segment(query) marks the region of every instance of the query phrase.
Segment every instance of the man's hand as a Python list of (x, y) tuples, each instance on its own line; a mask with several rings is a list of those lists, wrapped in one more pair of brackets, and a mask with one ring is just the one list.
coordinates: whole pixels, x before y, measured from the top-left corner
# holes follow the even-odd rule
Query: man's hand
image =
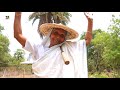
[(91, 19), (92, 21), (93, 17), (93, 13), (88, 12), (84, 12), (84, 14), (88, 20)]
[(16, 15), (21, 15), (21, 12), (15, 12)]
[(19, 16), (20, 14), (21, 16), (21, 12), (15, 12), (15, 15)]

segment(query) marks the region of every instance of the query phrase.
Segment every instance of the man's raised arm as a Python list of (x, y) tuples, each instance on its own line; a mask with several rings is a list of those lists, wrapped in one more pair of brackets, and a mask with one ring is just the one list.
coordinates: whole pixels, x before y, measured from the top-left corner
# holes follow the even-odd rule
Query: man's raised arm
[(93, 21), (92, 14), (88, 13), (84, 13), (84, 14), (86, 17), (88, 21), (88, 25), (86, 35), (85, 34), (86, 45), (89, 45), (92, 39), (92, 33), (93, 25)]
[(21, 12), (15, 12), (14, 23), (14, 39), (15, 37), (17, 41), (24, 47), (25, 45), (26, 39), (22, 34), (21, 20)]

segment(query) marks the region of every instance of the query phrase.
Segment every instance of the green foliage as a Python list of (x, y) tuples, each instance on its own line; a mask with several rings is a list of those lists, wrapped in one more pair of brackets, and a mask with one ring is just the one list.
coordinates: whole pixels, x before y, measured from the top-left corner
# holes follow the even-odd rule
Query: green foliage
[[(12, 57), (9, 53), (10, 49), (9, 51), (9, 45), (10, 43), (8, 38), (1, 33), (0, 34), (0, 66), (9, 66), (9, 63), (12, 59)], [(4, 30), (4, 27), (0, 25), (0, 30)]]
[[(8, 48), (10, 43), (8, 38), (1, 33), (0, 34), (0, 66), (7, 66), (8, 65), (7, 62), (9, 59), (8, 57), (10, 56), (9, 53), (9, 48)], [(4, 30), (4, 27), (2, 26), (0, 26), (0, 30)]]
[(101, 74), (97, 72), (93, 73), (95, 74), (89, 74), (89, 78), (109, 78), (109, 76), (105, 73), (101, 73)]
[(8, 38), (5, 36), (1, 34), (0, 35), (0, 51), (2, 55), (2, 52), (6, 52), (6, 54), (9, 50), (8, 46), (9, 46), (10, 43)]
[[(10, 50), (9, 49), (9, 45), (10, 43), (8, 38), (1, 33), (0, 34), (0, 67), (4, 66), (8, 66), (19, 65), (21, 61), (24, 61), (24, 56), (25, 52), (23, 50), (19, 49), (17, 50), (13, 58), (12, 56), (11, 56), (9, 52)], [(5, 28), (2, 26), (0, 26), (0, 30), (3, 30)]]
[(3, 31), (4, 29), (4, 28), (0, 23), (0, 34), (2, 29)]
[(22, 49), (17, 49), (15, 53), (14, 54), (14, 59), (15, 57), (17, 61), (18, 60), (24, 59), (25, 51)]
[(94, 34), (94, 38), (93, 38), (91, 43), (89, 47), (88, 48), (88, 58), (89, 66), (89, 70), (93, 70), (92, 71), (94, 70), (94, 72), (99, 71), (100, 72), (104, 69), (105, 65), (105, 61), (104, 61), (102, 56), (103, 56), (104, 49), (106, 40), (109, 38), (109, 34), (106, 33), (106, 32), (98, 30), (96, 30), (92, 33)]
[[(120, 32), (120, 19), (116, 18), (113, 14), (112, 20), (112, 24), (109, 27), (107, 32), (105, 32), (99, 29), (94, 31), (93, 32), (93, 38), (91, 44), (87, 47), (88, 49), (88, 63), (89, 71), (95, 73), (93, 72), (97, 72), (101, 73), (106, 69), (108, 71), (109, 71), (113, 70), (115, 74), (116, 72), (117, 74), (117, 77), (120, 76), (119, 71), (120, 73), (120, 36), (119, 38)], [(116, 75), (114, 75), (114, 76), (115, 77)]]
[(119, 35), (120, 31), (120, 19), (116, 18), (113, 14), (112, 21), (111, 20), (112, 24), (113, 25), (110, 25), (108, 29), (109, 29), (111, 38), (110, 39), (109, 44), (108, 44), (104, 53), (104, 57), (105, 59), (109, 59), (109, 63), (111, 64), (114, 69), (119, 69), (120, 67), (120, 39)]
[(85, 34), (87, 34), (85, 32), (81, 35), (80, 40), (81, 40), (85, 38)]
[(24, 55), (25, 55), (25, 51), (22, 49), (17, 49), (15, 53), (14, 54), (14, 55), (11, 60), (9, 65), (14, 66), (20, 66), (20, 63), (25, 60)]
[[(32, 25), (37, 19), (40, 19), (40, 22), (44, 22), (43, 23), (45, 22), (50, 23), (48, 22), (54, 23), (52, 22), (59, 23), (63, 23), (64, 25), (68, 24), (69, 20), (70, 22), (70, 18), (72, 15), (70, 13), (66, 12), (36, 12), (32, 13), (29, 17), (29, 20), (33, 20), (33, 21)], [(46, 19), (43, 19), (44, 18)], [(58, 21), (57, 22), (57, 20), (58, 20)]]

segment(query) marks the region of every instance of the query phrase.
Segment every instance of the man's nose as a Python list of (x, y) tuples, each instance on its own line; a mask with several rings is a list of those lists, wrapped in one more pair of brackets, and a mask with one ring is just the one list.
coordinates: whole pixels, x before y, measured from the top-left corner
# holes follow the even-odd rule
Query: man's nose
[(58, 39), (59, 39), (59, 36), (55, 37)]

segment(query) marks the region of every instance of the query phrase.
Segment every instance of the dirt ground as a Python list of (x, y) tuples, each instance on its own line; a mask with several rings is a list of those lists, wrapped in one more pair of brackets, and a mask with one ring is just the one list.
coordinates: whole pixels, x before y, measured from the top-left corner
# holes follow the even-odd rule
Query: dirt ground
[(32, 70), (23, 68), (21, 69), (19, 69), (15, 67), (0, 67), (0, 78), (36, 78), (36, 77), (32, 72)]

